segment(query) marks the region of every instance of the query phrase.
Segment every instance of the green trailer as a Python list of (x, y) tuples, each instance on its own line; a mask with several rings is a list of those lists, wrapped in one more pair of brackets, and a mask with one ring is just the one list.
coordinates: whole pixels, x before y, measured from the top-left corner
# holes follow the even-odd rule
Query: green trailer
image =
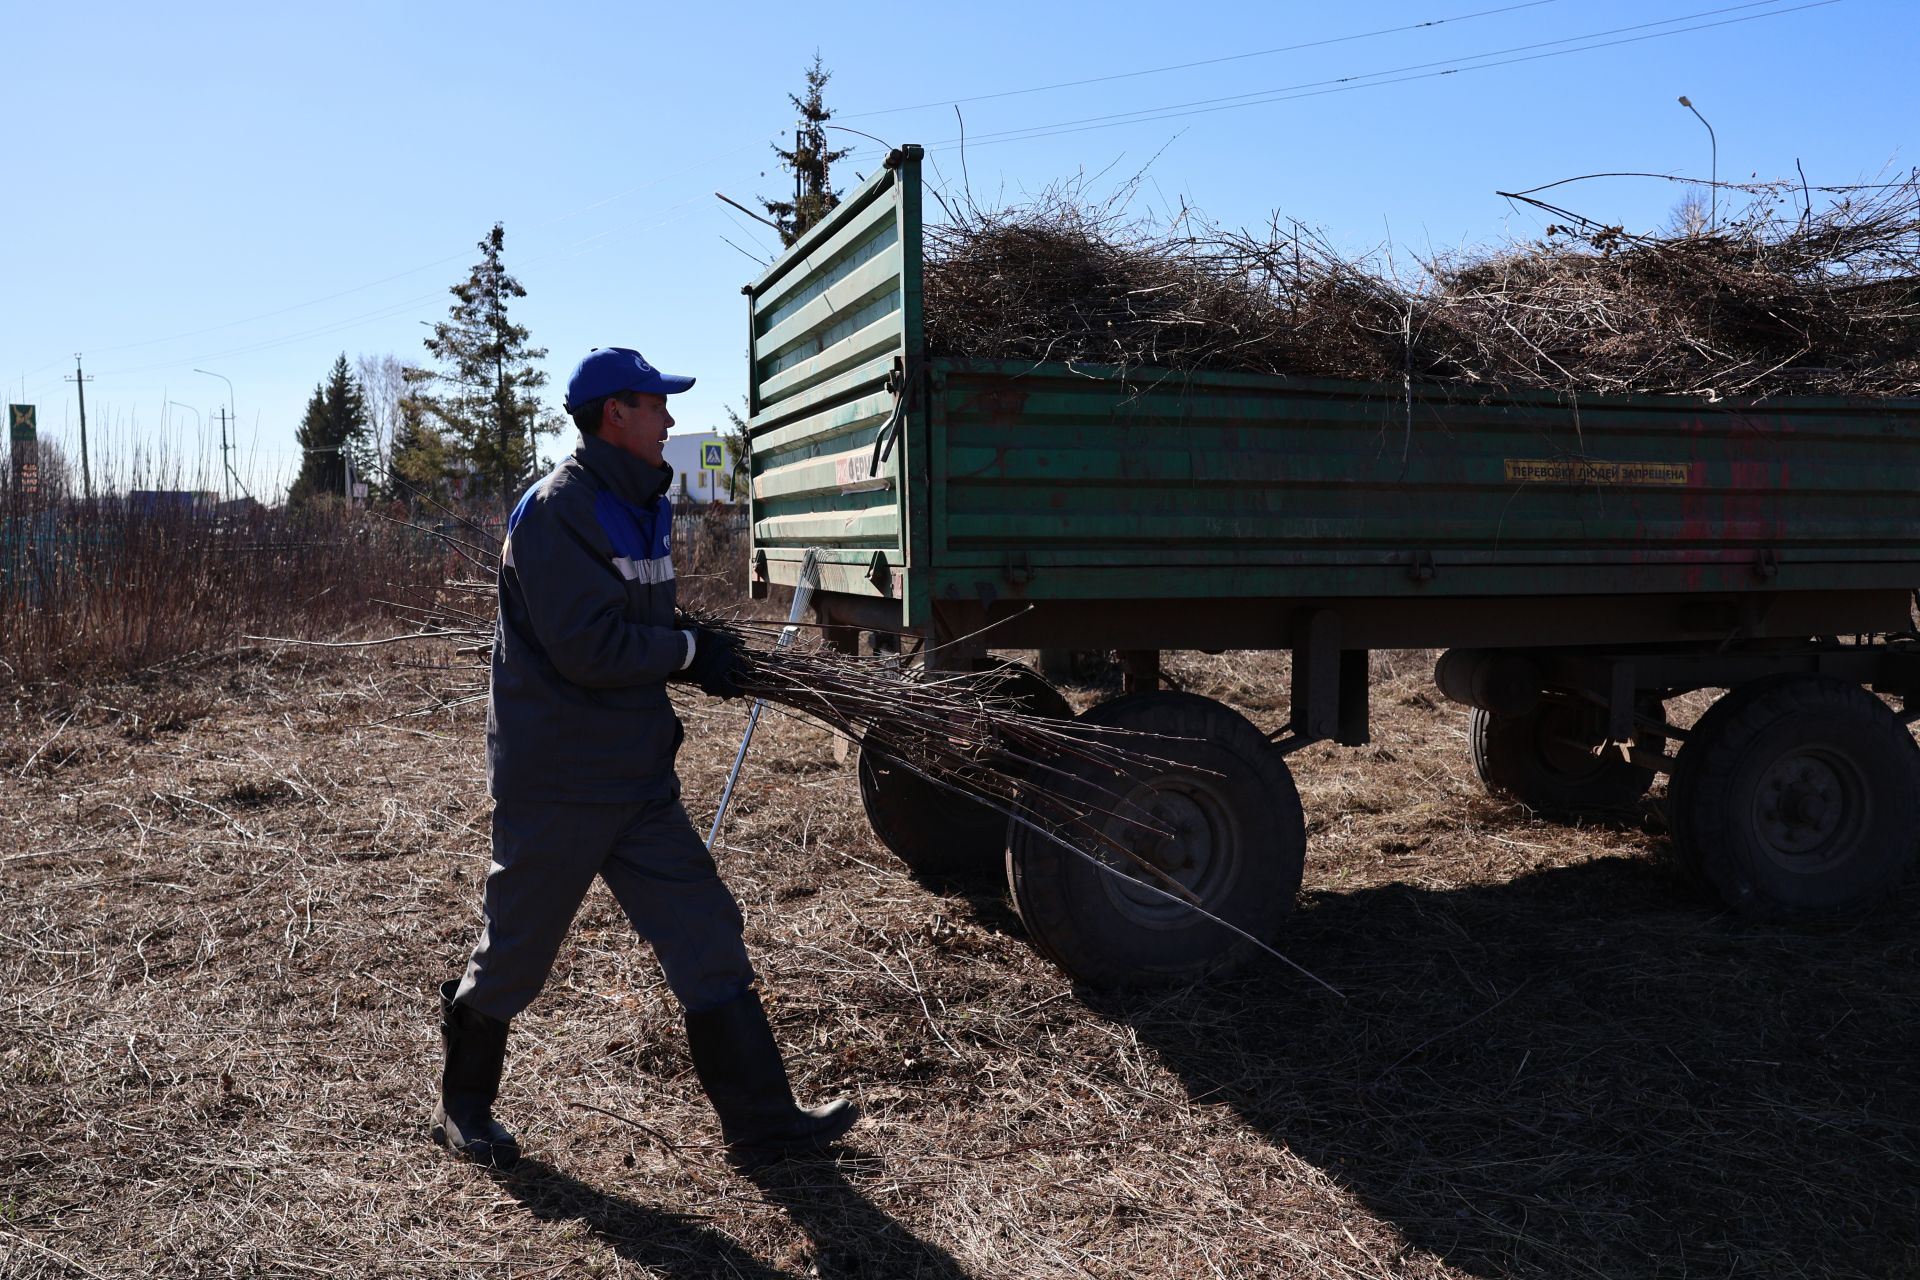
[[(1309, 741), (1366, 742), (1370, 650), (1441, 649), (1437, 685), (1472, 710), (1473, 755), (1485, 784), (1551, 815), (1580, 816), (1632, 806), (1664, 772), (1676, 853), (1734, 908), (1757, 917), (1849, 910), (1874, 901), (1912, 864), (1920, 827), (1920, 754), (1907, 727), (1920, 713), (1920, 666), (1911, 608), (1920, 578), (1920, 402), (1779, 399), (1758, 403), (1662, 396), (1589, 397), (1242, 374), (959, 359), (928, 354), (922, 335), (920, 149), (907, 146), (746, 289), (750, 310), (751, 568), (756, 595), (794, 586), (809, 548), (818, 552), (817, 617), (842, 644), (864, 630), (916, 636), (929, 669), (988, 669), (994, 650), (1117, 652), (1128, 692), (1086, 714), (1095, 721), (1179, 737), (1178, 758), (1129, 782), (1183, 837), (1137, 848), (1219, 916), (1262, 936), (1277, 930), (1300, 882), (1305, 828), (1284, 756)], [(1118, 870), (1078, 858), (863, 752), (862, 793), (882, 841), (918, 870), (938, 873), (1004, 857), (1015, 902), (1039, 946), (1081, 979), (1118, 982), (1182, 979), (1239, 959), (1246, 944)], [(1158, 654), (1171, 649), (1292, 651), (1290, 716), (1260, 728), (1219, 703), (1159, 688)], [(1667, 721), (1665, 702), (1697, 688), (1729, 691), (1690, 729)], [(1065, 702), (1032, 672), (1015, 685), (1036, 709), (1065, 715)]]

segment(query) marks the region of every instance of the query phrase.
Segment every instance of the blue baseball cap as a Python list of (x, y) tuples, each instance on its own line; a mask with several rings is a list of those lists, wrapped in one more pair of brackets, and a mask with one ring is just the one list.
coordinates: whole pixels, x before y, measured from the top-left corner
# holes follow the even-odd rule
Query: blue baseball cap
[(594, 348), (577, 366), (569, 379), (565, 401), (566, 411), (572, 413), (594, 400), (620, 392), (669, 395), (685, 391), (694, 385), (694, 377), (659, 373), (638, 351), (626, 348)]

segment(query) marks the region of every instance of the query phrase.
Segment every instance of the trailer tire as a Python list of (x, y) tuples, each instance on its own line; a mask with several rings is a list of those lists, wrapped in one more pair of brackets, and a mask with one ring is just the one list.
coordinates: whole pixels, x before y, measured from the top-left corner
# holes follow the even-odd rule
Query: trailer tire
[[(1563, 702), (1545, 702), (1525, 716), (1498, 716), (1476, 707), (1471, 715), (1469, 738), (1475, 771), (1488, 793), (1512, 799), (1548, 818), (1563, 819), (1618, 815), (1633, 811), (1655, 781), (1655, 771), (1632, 763), (1613, 751), (1583, 753), (1565, 742), (1568, 737), (1597, 744), (1604, 740), (1604, 711)], [(1663, 719), (1664, 707), (1658, 700), (1644, 699), (1636, 704), (1642, 714)], [(1663, 748), (1665, 739), (1656, 734), (1636, 734), (1635, 744), (1655, 751)]]
[[(857, 770), (863, 808), (876, 837), (919, 878), (937, 884), (997, 875), (1005, 847), (1007, 819), (1004, 813), (980, 801), (935, 784), (888, 756), (881, 747), (862, 743)], [(1073, 711), (1059, 691), (1026, 667), (1015, 663), (993, 663), (987, 668), (1002, 692), (1032, 714), (1067, 720)]]
[(1040, 674), (1057, 685), (1098, 686), (1118, 683), (1118, 668), (1111, 651), (1044, 648), (1038, 651), (1038, 665)]
[[(1138, 730), (1166, 737), (1149, 748), (1157, 760), (1137, 767), (1123, 780), (1090, 764), (1073, 765), (1079, 781), (1050, 783), (1080, 799), (1104, 833), (1153, 858), (1198, 897), (1205, 910), (1266, 941), (1292, 910), (1302, 877), (1306, 837), (1301, 804), (1285, 759), (1250, 721), (1218, 702), (1187, 693), (1160, 691), (1123, 696), (1093, 708), (1079, 719), (1089, 724)], [(1150, 880), (1121, 855), (1096, 865), (1022, 823), (1014, 822), (1009, 831), (1006, 865), (1013, 902), (1037, 948), (1078, 981), (1097, 987), (1152, 986), (1192, 981), (1242, 964), (1257, 950), (1251, 942), (1196, 915), (1183, 904), (1142, 889)], [(1193, 836), (1177, 843), (1145, 840), (1123, 820), (1102, 814), (1103, 787), (1117, 790)]]
[(1920, 829), (1920, 746), (1883, 701), (1858, 686), (1827, 676), (1793, 673), (1738, 687), (1715, 702), (1694, 726), (1677, 760), (1668, 796), (1676, 858), (1730, 908), (1747, 919), (1782, 920), (1856, 911), (1871, 906), (1914, 862)]

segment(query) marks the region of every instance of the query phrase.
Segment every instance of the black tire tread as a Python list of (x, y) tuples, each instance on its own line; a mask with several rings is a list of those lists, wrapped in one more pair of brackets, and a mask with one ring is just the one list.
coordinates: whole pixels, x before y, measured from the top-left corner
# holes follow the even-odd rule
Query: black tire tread
[[(1099, 873), (1056, 845), (1017, 826), (1011, 831), (1007, 851), (1007, 876), (1013, 902), (1037, 950), (1078, 981), (1094, 987), (1153, 985), (1190, 981), (1232, 969), (1245, 962), (1258, 950), (1250, 941), (1228, 933), (1221, 949), (1191, 966), (1145, 973), (1116, 958), (1109, 941), (1090, 934), (1100, 924), (1076, 903), (1076, 888)], [(1264, 852), (1278, 861), (1280, 887), (1273, 902), (1249, 914), (1228, 904), (1210, 904), (1208, 909), (1259, 937), (1269, 937), (1293, 908), (1302, 877), (1305, 845), (1304, 813), (1285, 759), (1253, 724), (1223, 704), (1193, 694), (1159, 691), (1121, 697), (1093, 708), (1082, 719), (1099, 724), (1120, 724), (1174, 737), (1200, 739), (1240, 760), (1257, 776), (1259, 789), (1275, 811), (1282, 847)]]
[[(1920, 836), (1920, 749), (1909, 730), (1878, 697), (1853, 684), (1822, 675), (1790, 674), (1757, 681), (1733, 690), (1714, 703), (1693, 727), (1675, 768), (1669, 788), (1669, 825), (1678, 860), (1737, 914), (1756, 921), (1782, 921), (1857, 912), (1871, 906), (1912, 863)], [(1735, 811), (1727, 796), (1728, 776), (1757, 737), (1788, 719), (1804, 724), (1814, 717), (1853, 718), (1862, 726), (1861, 745), (1883, 747), (1888, 767), (1898, 772), (1898, 783), (1875, 794), (1877, 803), (1895, 806), (1890, 838), (1904, 842), (1904, 852), (1896, 850), (1843, 901), (1819, 905), (1785, 902), (1764, 895), (1739, 865)]]
[[(1496, 716), (1476, 707), (1469, 718), (1469, 739), (1476, 775), (1489, 794), (1515, 800), (1544, 817), (1560, 820), (1615, 816), (1632, 811), (1654, 783), (1655, 771), (1618, 758), (1596, 777), (1578, 780), (1556, 777), (1537, 757), (1532, 716)], [(1639, 745), (1659, 748), (1663, 739), (1637, 734)]]

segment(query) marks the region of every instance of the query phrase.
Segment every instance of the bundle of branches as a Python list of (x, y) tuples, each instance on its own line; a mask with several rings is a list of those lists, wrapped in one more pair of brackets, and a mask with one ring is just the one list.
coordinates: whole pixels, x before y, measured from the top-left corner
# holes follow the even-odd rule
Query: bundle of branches
[(821, 722), (939, 786), (971, 796), (1018, 822), (1038, 827), (1072, 849), (1133, 866), (1174, 895), (1193, 902), (1188, 890), (1105, 831), (1111, 817), (1143, 836), (1171, 837), (1174, 833), (1130, 797), (1129, 777), (1162, 762), (1155, 753), (1156, 736), (1026, 713), (1012, 695), (1005, 672), (923, 676), (891, 657), (864, 658), (827, 649), (817, 638), (781, 647), (777, 625), (699, 616), (694, 622), (740, 640), (744, 669), (739, 680), (747, 694)]
[[(1028, 714), (1004, 688), (998, 674), (925, 676), (892, 657), (861, 657), (829, 649), (817, 631), (802, 632), (795, 643), (781, 644), (782, 626), (687, 611), (685, 622), (722, 633), (737, 642), (742, 659), (738, 680), (746, 695), (825, 724), (943, 788), (966, 794), (1019, 822), (1041, 831), (1077, 854), (1118, 866), (1198, 908), (1193, 894), (1134, 848), (1175, 834), (1133, 798), (1129, 778), (1158, 764), (1154, 736)], [(497, 615), (494, 582), (475, 575), (385, 602), (408, 631), (373, 643), (418, 642), (451, 643), (459, 662), (432, 665), (433, 712), (485, 696)], [(483, 531), (465, 537), (442, 527), (434, 533), (477, 569), (497, 573), (497, 557)], [(1123, 842), (1109, 833), (1115, 827), (1141, 838)]]
[(1920, 180), (1911, 179), (1823, 209), (1790, 208), (1784, 183), (1741, 187), (1751, 204), (1723, 224), (1696, 224), (1671, 235), (1637, 235), (1522, 196), (1554, 218), (1543, 239), (1454, 260), (1425, 262), (1408, 278), (1379, 256), (1348, 260), (1316, 232), (1277, 217), (1261, 231), (1223, 231), (1183, 211), (1166, 230), (1081, 201), (1073, 189), (1051, 193), (1029, 206), (989, 212), (968, 208), (926, 234), (926, 330), (930, 350), (942, 355), (1256, 372), (1600, 393), (1645, 392), (1719, 397), (1824, 394), (1891, 397), (1920, 395)]

